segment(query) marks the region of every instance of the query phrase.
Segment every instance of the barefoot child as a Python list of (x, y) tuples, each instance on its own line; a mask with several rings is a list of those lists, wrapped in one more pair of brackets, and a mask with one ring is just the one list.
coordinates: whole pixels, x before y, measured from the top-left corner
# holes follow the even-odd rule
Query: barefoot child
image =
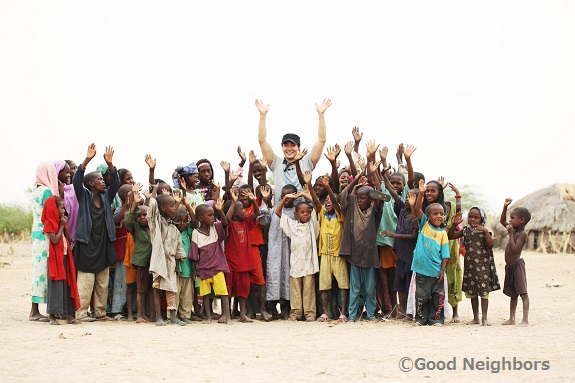
[[(248, 236), (250, 244), (249, 255), (253, 268), (249, 271), (250, 289), (250, 295), (247, 302), (254, 302), (254, 310), (250, 309), (250, 305), (247, 306), (248, 318), (250, 313), (253, 318), (255, 318), (255, 312), (259, 310), (262, 320), (267, 321), (271, 320), (271, 316), (267, 312), (265, 307), (266, 297), (265, 287), (266, 283), (263, 272), (263, 268), (261, 252), (261, 248), (264, 244), (262, 227), (257, 223), (257, 219), (260, 214), (259, 207), (256, 196), (255, 203), (250, 199), (250, 195), (253, 195), (251, 186), (245, 184), (240, 186), (238, 200), (242, 203), (246, 217), (251, 217), (257, 224), (252, 225), (248, 232)], [(259, 188), (268, 196), (268, 188)]]
[(321, 259), (321, 263), (319, 279), (319, 288), (321, 296), (322, 312), (317, 321), (322, 322), (326, 322), (330, 320), (328, 313), (329, 290), (332, 290), (332, 281), (335, 277), (338, 287), (341, 292), (341, 303), (342, 309), (338, 320), (341, 322), (347, 322), (347, 301), (349, 289), (349, 279), (347, 263), (344, 259), (339, 257), (339, 252), (344, 228), (345, 218), (341, 212), (341, 207), (329, 184), (330, 180), (327, 174), (321, 179), (322, 184), (326, 190), (328, 195), (325, 200), (325, 204), (322, 206), (319, 199), (316, 195), (315, 188), (311, 187), (311, 172), (306, 172), (305, 177), (314, 205), (315, 210), (319, 215), (320, 235), (319, 246), (319, 254)]
[[(211, 323), (211, 315), (210, 310), (211, 304), (210, 293), (213, 291), (216, 297), (221, 299), (222, 314), (218, 322), (229, 324), (231, 319), (230, 315), (228, 295), (224, 273), (229, 273), (229, 270), (223, 248), (223, 243), (226, 237), (225, 227), (228, 223), (226, 216), (222, 213), (223, 204), (223, 200), (219, 197), (213, 208), (206, 204), (202, 204), (196, 207), (196, 216), (200, 226), (192, 233), (190, 251), (188, 257), (192, 260), (198, 262), (198, 271), (200, 279), (200, 294), (203, 298), (203, 308), (204, 314), (203, 323)], [(217, 211), (220, 220), (216, 221), (214, 210)]]
[(77, 323), (73, 315), (80, 305), (80, 299), (76, 283), (76, 272), (71, 252), (64, 200), (56, 196), (52, 196), (46, 201), (42, 214), (43, 231), (49, 241), (47, 296), (47, 312), (50, 318), (50, 324), (57, 325), (60, 323), (56, 320), (56, 315), (65, 315), (68, 324)]
[[(150, 260), (150, 272), (153, 278), (152, 285), (154, 292), (156, 319), (156, 324), (162, 326), (168, 323), (184, 326), (186, 323), (177, 318), (176, 296), (178, 292), (177, 273), (176, 274), (177, 261), (186, 257), (182, 244), (181, 235), (178, 229), (171, 221), (175, 219), (176, 211), (176, 200), (168, 193), (151, 198), (148, 213), (148, 220), (150, 228), (150, 236), (152, 243), (152, 252)], [(169, 321), (163, 322), (161, 314), (161, 291), (164, 291), (167, 303), (167, 317)]]
[(285, 203), (289, 200), (294, 200), (301, 195), (311, 201), (311, 197), (305, 193), (291, 193), (284, 196), (274, 212), (280, 217), (280, 227), (287, 237), (291, 239), (290, 250), (290, 312), (289, 321), (299, 321), (304, 315), (306, 322), (316, 321), (315, 274), (319, 272), (316, 241), (319, 235), (319, 226), (316, 215), (307, 202), (301, 201), (296, 204), (294, 212), (295, 220), (282, 212)]
[[(108, 189), (100, 172), (89, 173), (84, 176), (86, 167), (96, 154), (96, 146), (92, 143), (88, 148), (86, 157), (81, 165), (79, 165), (73, 179), (73, 183), (79, 206), (76, 230), (76, 240), (74, 248), (74, 260), (77, 270), (77, 282), (81, 305), (76, 314), (76, 319), (81, 321), (108, 320), (106, 313), (106, 306), (108, 294), (109, 274), (109, 266), (118, 260), (113, 244), (116, 237), (113, 215), (111, 206), (120, 186), (118, 173), (112, 162), (114, 151), (109, 145), (103, 155), (107, 166), (107, 172), (110, 181)], [(94, 292), (94, 318), (87, 317), (87, 310)]]
[(447, 233), (443, 228), (445, 216), (445, 211), (441, 204), (434, 202), (428, 205), (424, 214), (422, 207), (424, 195), (427, 197), (425, 181), (420, 180), (419, 187), (420, 191), (417, 198), (415, 210), (419, 221), (419, 233), (412, 264), (412, 271), (416, 273), (415, 280), (416, 284), (415, 299), (416, 308), (415, 313), (416, 325), (433, 325), (442, 326), (444, 322), (445, 289), (444, 282), (446, 266), (450, 256)]
[[(230, 273), (225, 275), (229, 299), (233, 296), (238, 300), (240, 308), (240, 317), (238, 321), (248, 323), (253, 321), (246, 314), (246, 301), (250, 292), (250, 271), (254, 269), (254, 260), (251, 256), (251, 243), (249, 233), (252, 228), (258, 225), (255, 219), (259, 213), (259, 208), (256, 201), (256, 198), (250, 190), (240, 188), (242, 195), (250, 201), (254, 214), (247, 214), (244, 208), (243, 202), (238, 200), (238, 196), (230, 189), (231, 200), (226, 203), (228, 209), (226, 216), (228, 223), (227, 229), (228, 233), (225, 249), (225, 253)], [(261, 262), (258, 253), (258, 257), (257, 261)]]
[[(376, 242), (377, 231), (382, 212), (382, 200), (374, 200), (374, 189), (367, 185), (367, 181), (364, 175), (365, 169), (351, 181), (341, 194), (341, 209), (345, 219), (344, 231), (339, 255), (350, 263), (349, 322), (355, 322), (357, 317), (360, 304), (360, 291), (365, 291), (365, 299), (368, 321), (375, 320), (376, 302), (375, 279), (375, 270), (380, 266), (378, 250)], [(376, 189), (380, 189), (380, 183), (375, 182)]]
[[(288, 319), (290, 308), (290, 246), (289, 239), (280, 227), (280, 217), (276, 214), (271, 214), (271, 220), (268, 235), (268, 250), (267, 263), (266, 286), (266, 299), (275, 307), (279, 301), (280, 304), (282, 319)], [(294, 219), (294, 199), (288, 199), (283, 207), (282, 215), (287, 215)], [(282, 199), (285, 195), (298, 192), (296, 188), (293, 184), (288, 184), (281, 188), (280, 195)]]
[[(145, 314), (145, 300), (146, 294), (148, 294), (150, 303), (150, 310), (154, 313), (154, 299), (151, 284), (149, 269), (152, 247), (147, 216), (148, 206), (144, 205), (139, 205), (142, 198), (139, 193), (138, 186), (135, 186), (130, 197), (130, 209), (125, 218), (125, 223), (128, 231), (132, 236), (134, 243), (134, 249), (130, 261), (136, 270), (136, 300), (137, 314), (136, 323), (146, 323), (148, 319)], [(152, 319), (156, 320), (155, 314)]]
[[(412, 275), (411, 267), (418, 234), (417, 220), (417, 216), (415, 212), (415, 206), (418, 190), (413, 188), (407, 195), (404, 203), (396, 192), (391, 192), (392, 196), (395, 200), (394, 209), (394, 213), (398, 216), (395, 232), (391, 232), (384, 230), (379, 233), (383, 236), (388, 236), (394, 239), (393, 249), (397, 257), (397, 268), (394, 280), (394, 289), (398, 294), (400, 308), (400, 312), (397, 319), (407, 319), (407, 298)], [(387, 178), (385, 177), (387, 188)]]
[[(470, 298), (474, 316), (472, 324), (481, 324), (485, 326), (489, 325), (487, 318), (489, 292), (499, 290), (500, 287), (495, 265), (492, 248), (493, 246), (493, 240), (490, 230), (484, 226), (486, 222), (487, 217), (484, 209), (478, 206), (474, 206), (469, 210), (468, 217), (468, 225), (461, 230), (455, 229), (462, 221), (462, 216), (461, 211), (455, 214), (451, 228), (449, 229), (448, 236), (450, 240), (455, 240), (463, 236), (466, 251), (466, 255), (464, 259), (464, 266), (463, 283), (462, 288), (468, 298)], [(479, 298), (481, 298), (481, 323), (479, 320)]]
[(514, 208), (510, 214), (510, 222), (506, 221), (507, 209), (513, 199), (506, 198), (501, 216), (500, 223), (507, 228), (509, 235), (509, 240), (505, 249), (505, 277), (503, 293), (511, 298), (510, 305), (510, 318), (502, 324), (509, 325), (515, 325), (515, 314), (519, 296), (521, 296), (523, 305), (523, 317), (522, 321), (518, 326), (528, 326), (529, 298), (527, 292), (526, 270), (524, 261), (521, 257), (521, 253), (527, 239), (527, 234), (525, 231), (525, 226), (531, 220), (531, 215), (528, 209), (522, 207)]
[[(191, 319), (194, 293), (194, 281), (192, 277), (194, 273), (192, 267), (192, 261), (186, 257), (177, 261), (179, 274), (177, 278), (178, 282), (178, 293), (176, 297), (176, 302), (178, 318), (188, 324), (192, 323)], [(188, 255), (190, 247), (192, 234), (196, 223), (195, 214), (195, 203), (191, 206), (184, 196), (181, 198), (178, 196), (175, 200), (181, 199), (184, 203), (184, 206), (180, 206), (177, 211), (174, 223), (180, 232), (184, 254)]]

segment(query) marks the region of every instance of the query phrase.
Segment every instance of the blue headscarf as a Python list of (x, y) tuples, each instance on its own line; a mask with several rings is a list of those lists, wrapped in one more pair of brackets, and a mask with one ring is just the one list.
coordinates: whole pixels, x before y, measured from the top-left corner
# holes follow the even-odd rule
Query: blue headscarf
[(179, 177), (191, 174), (198, 174), (198, 167), (197, 167), (195, 162), (191, 162), (191, 163), (185, 166), (178, 166), (175, 170), (173, 177), (174, 186), (179, 189), (181, 189), (181, 187), (179, 181)]

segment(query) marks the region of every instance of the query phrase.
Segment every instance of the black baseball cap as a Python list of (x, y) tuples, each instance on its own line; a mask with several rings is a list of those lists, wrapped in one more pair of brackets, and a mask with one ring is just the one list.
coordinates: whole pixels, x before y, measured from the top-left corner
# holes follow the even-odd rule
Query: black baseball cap
[(284, 135), (282, 139), (282, 145), (286, 143), (287, 142), (291, 142), (297, 145), (298, 146), (300, 146), (300, 137), (296, 134), (290, 133), (288, 133)]

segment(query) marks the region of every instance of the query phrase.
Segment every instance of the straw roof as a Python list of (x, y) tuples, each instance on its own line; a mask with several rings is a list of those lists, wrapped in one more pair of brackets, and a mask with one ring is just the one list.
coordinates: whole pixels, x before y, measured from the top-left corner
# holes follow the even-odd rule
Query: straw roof
[(515, 207), (525, 207), (530, 211), (532, 216), (531, 220), (526, 227), (526, 230), (549, 231), (554, 232), (575, 231), (575, 185), (571, 184), (555, 184), (551, 186), (535, 192), (513, 203), (510, 207), (510, 211)]

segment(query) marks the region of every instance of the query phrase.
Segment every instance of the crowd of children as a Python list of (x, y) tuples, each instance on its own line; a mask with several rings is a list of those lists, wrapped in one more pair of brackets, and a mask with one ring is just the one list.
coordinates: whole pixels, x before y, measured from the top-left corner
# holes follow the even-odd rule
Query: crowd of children
[[(175, 167), (169, 184), (155, 175), (156, 159), (147, 153), (144, 158), (149, 172), (149, 188), (134, 180), (131, 171), (114, 167), (112, 146), (105, 149), (103, 163), (90, 173), (86, 169), (97, 153), (95, 144), (89, 144), (84, 162), (77, 166), (72, 160), (43, 162), (37, 167), (34, 195), (32, 306), (29, 319), (54, 324), (120, 319), (142, 323), (186, 325), (195, 321), (228, 323), (235, 318), (246, 324), (257, 318), (266, 321), (280, 318), (295, 321), (344, 322), (386, 320), (412, 321), (416, 325), (443, 325), (448, 310), (453, 309), (452, 322), (459, 322), (458, 305), (464, 295), (471, 300), (473, 319), (469, 323), (489, 325), (487, 317), (489, 293), (500, 288), (493, 256), (493, 239), (483, 207), (472, 206), (464, 223), (459, 189), (440, 178), (426, 183), (423, 174), (414, 171), (412, 160), (415, 146), (399, 144), (396, 155), (397, 165), (393, 170), (387, 160), (388, 149), (368, 140), (365, 158), (358, 153), (362, 134), (356, 126), (352, 131), (353, 139), (343, 146), (349, 163), (342, 167), (337, 159), (342, 150), (338, 144), (328, 148), (325, 157), (331, 164), (331, 173), (313, 178), (313, 170), (323, 154), (326, 137), (325, 113), (332, 101), (326, 100), (316, 106), (319, 121), (318, 139), (309, 152), (301, 147), (299, 135), (286, 133), (281, 140), (283, 157), (276, 155), (266, 138), (268, 106), (256, 99), (259, 116), (258, 139), (263, 158), (258, 159), (252, 150), (247, 157), (238, 146), (239, 164), (234, 170), (227, 161), (220, 162), (224, 173), (223, 187), (215, 181), (212, 163), (206, 159)], [(531, 220), (527, 208), (514, 207), (507, 222), (509, 199), (505, 201), (500, 222), (509, 231), (503, 292), (511, 298), (509, 324), (515, 324), (515, 313), (519, 295), (523, 303), (523, 326), (528, 324), (529, 303), (522, 249), (526, 241), (525, 225)], [(458, 241), (463, 238), (466, 249), (462, 271)], [(444, 187), (453, 189), (455, 201), (445, 200)], [(47, 316), (40, 314), (38, 304), (47, 303)], [(273, 172), (274, 185), (267, 184), (266, 171)], [(214, 313), (213, 299), (220, 300), (220, 313)], [(242, 169), (247, 161), (249, 169), (246, 178)]]

